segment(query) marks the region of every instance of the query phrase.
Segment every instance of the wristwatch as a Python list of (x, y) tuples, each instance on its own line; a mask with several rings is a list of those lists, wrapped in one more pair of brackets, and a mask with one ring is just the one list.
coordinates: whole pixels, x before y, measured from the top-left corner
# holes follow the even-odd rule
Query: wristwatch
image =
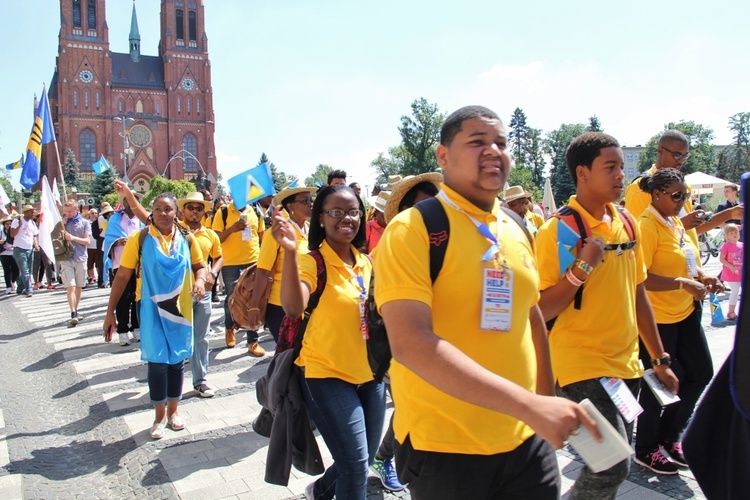
[(671, 357), (668, 353), (664, 353), (663, 357), (662, 357), (658, 359), (651, 359), (652, 368), (653, 367), (654, 367), (662, 365), (670, 366), (672, 361)]
[(576, 259), (573, 264), (573, 267), (577, 268), (584, 272), (587, 276), (590, 275), (594, 268), (590, 264), (585, 261), (581, 259)]

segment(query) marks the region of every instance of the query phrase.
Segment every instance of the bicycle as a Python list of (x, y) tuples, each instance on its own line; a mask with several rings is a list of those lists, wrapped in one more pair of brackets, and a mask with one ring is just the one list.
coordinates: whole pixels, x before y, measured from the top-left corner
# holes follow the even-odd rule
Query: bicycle
[(722, 228), (716, 228), (701, 234), (698, 236), (699, 244), (700, 258), (702, 265), (705, 265), (711, 256), (718, 258), (721, 246), (724, 242), (724, 234)]

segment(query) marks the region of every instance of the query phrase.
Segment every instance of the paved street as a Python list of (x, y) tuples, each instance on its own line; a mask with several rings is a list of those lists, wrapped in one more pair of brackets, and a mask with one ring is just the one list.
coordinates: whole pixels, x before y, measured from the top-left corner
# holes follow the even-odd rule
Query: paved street
[[(179, 410), (189, 425), (181, 432), (168, 431), (164, 440), (153, 442), (147, 434), (154, 416), (148, 401), (145, 364), (140, 362), (137, 344), (126, 347), (102, 341), (101, 330), (109, 289), (84, 289), (81, 310), (86, 319), (74, 329), (66, 327), (69, 314), (64, 290), (40, 291), (33, 297), (1, 296), (0, 301), (0, 343), (2, 347), (0, 406), (0, 493), (1, 498), (105, 498), (274, 499), (299, 498), (311, 478), (294, 470), (288, 488), (268, 485), (263, 480), (267, 440), (255, 434), (249, 423), (260, 410), (255, 397), (255, 384), (272, 358), (255, 359), (246, 354), (244, 341), (235, 349), (224, 348), (221, 307), (215, 307), (212, 324), (216, 333), (211, 340), (209, 384), (218, 390), (214, 399), (199, 399), (192, 390), (188, 365), (185, 376), (185, 394)], [(618, 499), (705, 498), (688, 470), (678, 476), (658, 477), (634, 465), (628, 482), (620, 488)], [(706, 309), (704, 323), (717, 370), (733, 345), (734, 323), (727, 323), (711, 328)], [(583, 465), (569, 449), (557, 452), (566, 492)], [(370, 498), (409, 498), (408, 491), (397, 495), (384, 493), (376, 479), (370, 478)], [(706, 269), (714, 275), (718, 270), (718, 261), (712, 259)], [(267, 334), (262, 343), (270, 352), (274, 343)], [(319, 439), (326, 462), (331, 463), (324, 443)]]

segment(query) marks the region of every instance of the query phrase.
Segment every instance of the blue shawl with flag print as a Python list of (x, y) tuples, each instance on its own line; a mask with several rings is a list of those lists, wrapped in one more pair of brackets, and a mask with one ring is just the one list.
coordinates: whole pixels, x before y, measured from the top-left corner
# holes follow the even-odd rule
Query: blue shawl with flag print
[[(104, 235), (103, 250), (103, 267), (105, 276), (112, 267), (112, 261), (109, 255), (110, 250), (113, 244), (120, 239), (124, 238), (127, 239), (131, 233), (129, 234), (125, 232), (121, 225), (123, 215), (125, 211), (121, 210), (112, 214), (108, 220), (106, 230)], [(138, 221), (138, 228), (142, 230), (145, 226), (142, 222)]]
[(193, 350), (193, 300), (191, 294), (193, 279), (189, 242), (176, 230), (171, 255), (166, 255), (161, 251), (159, 242), (150, 232), (143, 245), (141, 259), (141, 277), (142, 281), (140, 313), (141, 343), (141, 359), (148, 362), (174, 364), (178, 363), (192, 356)]

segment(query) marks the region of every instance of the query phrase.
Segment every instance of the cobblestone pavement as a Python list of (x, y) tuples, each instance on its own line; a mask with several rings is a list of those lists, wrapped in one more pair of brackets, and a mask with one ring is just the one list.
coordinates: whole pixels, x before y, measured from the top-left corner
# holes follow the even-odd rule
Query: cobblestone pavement
[[(73, 329), (66, 326), (69, 313), (64, 290), (40, 291), (31, 298), (10, 295), (0, 297), (2, 351), (0, 409), (0, 498), (98, 498), (271, 499), (300, 498), (311, 477), (293, 470), (288, 488), (270, 485), (263, 481), (267, 440), (253, 432), (250, 423), (259, 410), (255, 395), (255, 383), (265, 370), (271, 356), (259, 359), (248, 356), (243, 343), (233, 350), (224, 347), (221, 307), (216, 307), (211, 321), (215, 332), (211, 339), (209, 384), (217, 389), (215, 398), (200, 399), (191, 388), (189, 364), (186, 369), (184, 398), (179, 411), (189, 424), (183, 432), (168, 431), (164, 440), (154, 442), (147, 436), (154, 414), (148, 402), (145, 365), (140, 362), (137, 344), (126, 347), (101, 341), (101, 328), (109, 289), (84, 289), (81, 311), (86, 319)], [(677, 476), (659, 477), (634, 464), (628, 481), (620, 487), (618, 499), (705, 498), (688, 470)], [(715, 364), (718, 368), (732, 348), (734, 324), (725, 323), (717, 327), (705, 326)], [(583, 465), (570, 448), (557, 452), (566, 493)], [(408, 491), (395, 494), (383, 491), (375, 477), (369, 479), (368, 498), (409, 498)], [(267, 334), (261, 342), (270, 351), (274, 343)], [(325, 462), (330, 464), (330, 456), (319, 438)]]

